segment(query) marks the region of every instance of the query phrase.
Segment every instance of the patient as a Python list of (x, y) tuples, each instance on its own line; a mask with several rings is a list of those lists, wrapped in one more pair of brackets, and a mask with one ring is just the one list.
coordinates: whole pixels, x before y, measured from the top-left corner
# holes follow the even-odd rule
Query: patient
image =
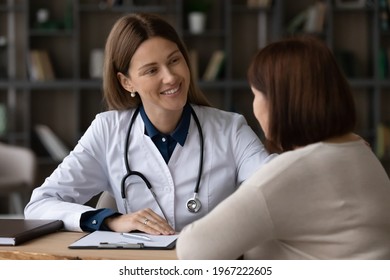
[(353, 95), (347, 81), (338, 66), (331, 51), (319, 40), (307, 37), (286, 39), (269, 45), (256, 54), (248, 71), (248, 79), (254, 96), (253, 111), (263, 130), (266, 138), (283, 153), (259, 170), (234, 193), (203, 218), (184, 228), (177, 241), (177, 254), (180, 259), (236, 259), (242, 256), (246, 259), (390, 259), (390, 182), (388, 176), (376, 156), (361, 138), (354, 133), (356, 119)]

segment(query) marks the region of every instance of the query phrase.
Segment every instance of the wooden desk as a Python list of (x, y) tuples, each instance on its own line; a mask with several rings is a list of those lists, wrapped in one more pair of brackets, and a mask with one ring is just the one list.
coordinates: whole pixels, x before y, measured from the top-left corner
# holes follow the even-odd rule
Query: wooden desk
[(71, 232), (57, 232), (29, 241), (17, 246), (0, 246), (0, 260), (10, 259), (19, 260), (28, 260), (32, 259), (41, 260), (75, 260), (79, 259), (92, 260), (108, 259), (127, 260), (173, 260), (177, 259), (176, 252), (175, 250), (145, 250), (123, 249), (118, 249), (114, 250), (110, 249), (68, 249), (69, 245), (86, 234), (87, 233)]

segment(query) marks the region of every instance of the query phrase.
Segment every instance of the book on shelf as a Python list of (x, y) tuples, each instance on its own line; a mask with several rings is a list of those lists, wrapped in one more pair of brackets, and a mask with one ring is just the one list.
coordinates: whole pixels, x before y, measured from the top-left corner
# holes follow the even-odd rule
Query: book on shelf
[(303, 10), (305, 11), (302, 11), (293, 17), (288, 24), (286, 29), (288, 34), (294, 34), (301, 30), (302, 29), (307, 17), (307, 10)]
[(379, 123), (376, 130), (377, 136), (376, 150), (376, 154), (379, 159), (387, 158), (390, 157), (390, 124), (380, 123)]
[(40, 50), (39, 53), (43, 66), (44, 79), (47, 80), (54, 80), (55, 78), (54, 70), (52, 64), (50, 57), (48, 52), (44, 50)]
[(309, 7), (307, 11), (307, 16), (304, 27), (304, 31), (308, 33), (319, 33), (323, 32), (325, 20), (326, 8), (326, 3), (319, 1), (317, 1), (317, 2)]
[(46, 50), (42, 50), (34, 49), (29, 51), (28, 66), (30, 78), (30, 79), (34, 81), (47, 81), (54, 80), (55, 78), (54, 70), (52, 64), (49, 54)]
[(43, 145), (47, 151), (54, 160), (61, 161), (70, 153), (69, 149), (53, 131), (51, 128), (46, 125), (40, 124), (36, 124), (35, 129), (36, 133)]
[(7, 109), (6, 104), (2, 103), (0, 103), (0, 137), (2, 136), (6, 133), (7, 127)]
[(225, 57), (225, 54), (224, 50), (217, 50), (215, 51), (214, 51), (207, 66), (203, 76), (202, 79), (206, 81), (212, 81), (217, 79), (220, 72), (221, 72)]
[(323, 32), (325, 23), (326, 15), (326, 11), (327, 7), (325, 2), (318, 1), (307, 8), (299, 13), (288, 23), (287, 28), (287, 32), (290, 34), (294, 34), (299, 32), (314, 33), (319, 33)]
[(30, 80), (35, 81), (39, 80), (42, 78), (41, 75), (41, 70), (38, 68), (40, 67), (38, 58), (37, 57), (37, 52), (33, 50), (32, 50), (28, 53), (27, 64), (28, 68), (28, 72), (30, 79)]
[(19, 245), (22, 243), (44, 235), (55, 232), (63, 228), (63, 222), (60, 220), (34, 219), (0, 219), (0, 245), (7, 246), (14, 246)]

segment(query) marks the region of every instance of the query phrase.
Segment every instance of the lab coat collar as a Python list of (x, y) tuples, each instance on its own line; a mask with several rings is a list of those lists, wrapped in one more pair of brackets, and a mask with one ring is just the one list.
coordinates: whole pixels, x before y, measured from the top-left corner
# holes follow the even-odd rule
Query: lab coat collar
[[(184, 146), (187, 136), (189, 128), (191, 116), (191, 106), (187, 103), (183, 109), (183, 113), (180, 121), (178, 125), (174, 131), (170, 136), (178, 143), (182, 146)], [(154, 136), (159, 135), (163, 135), (163, 134), (159, 132), (151, 122), (146, 113), (143, 106), (141, 104), (140, 110), (140, 114), (142, 118), (145, 125), (145, 135), (148, 135), (152, 140)]]

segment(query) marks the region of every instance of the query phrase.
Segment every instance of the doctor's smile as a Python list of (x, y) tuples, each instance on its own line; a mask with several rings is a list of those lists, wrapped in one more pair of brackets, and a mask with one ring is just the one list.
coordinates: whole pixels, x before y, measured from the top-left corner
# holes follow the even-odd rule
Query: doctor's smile
[(170, 96), (180, 93), (179, 91), (180, 87), (176, 87), (178, 88), (168, 90), (166, 91), (161, 92), (160, 94), (163, 95)]

